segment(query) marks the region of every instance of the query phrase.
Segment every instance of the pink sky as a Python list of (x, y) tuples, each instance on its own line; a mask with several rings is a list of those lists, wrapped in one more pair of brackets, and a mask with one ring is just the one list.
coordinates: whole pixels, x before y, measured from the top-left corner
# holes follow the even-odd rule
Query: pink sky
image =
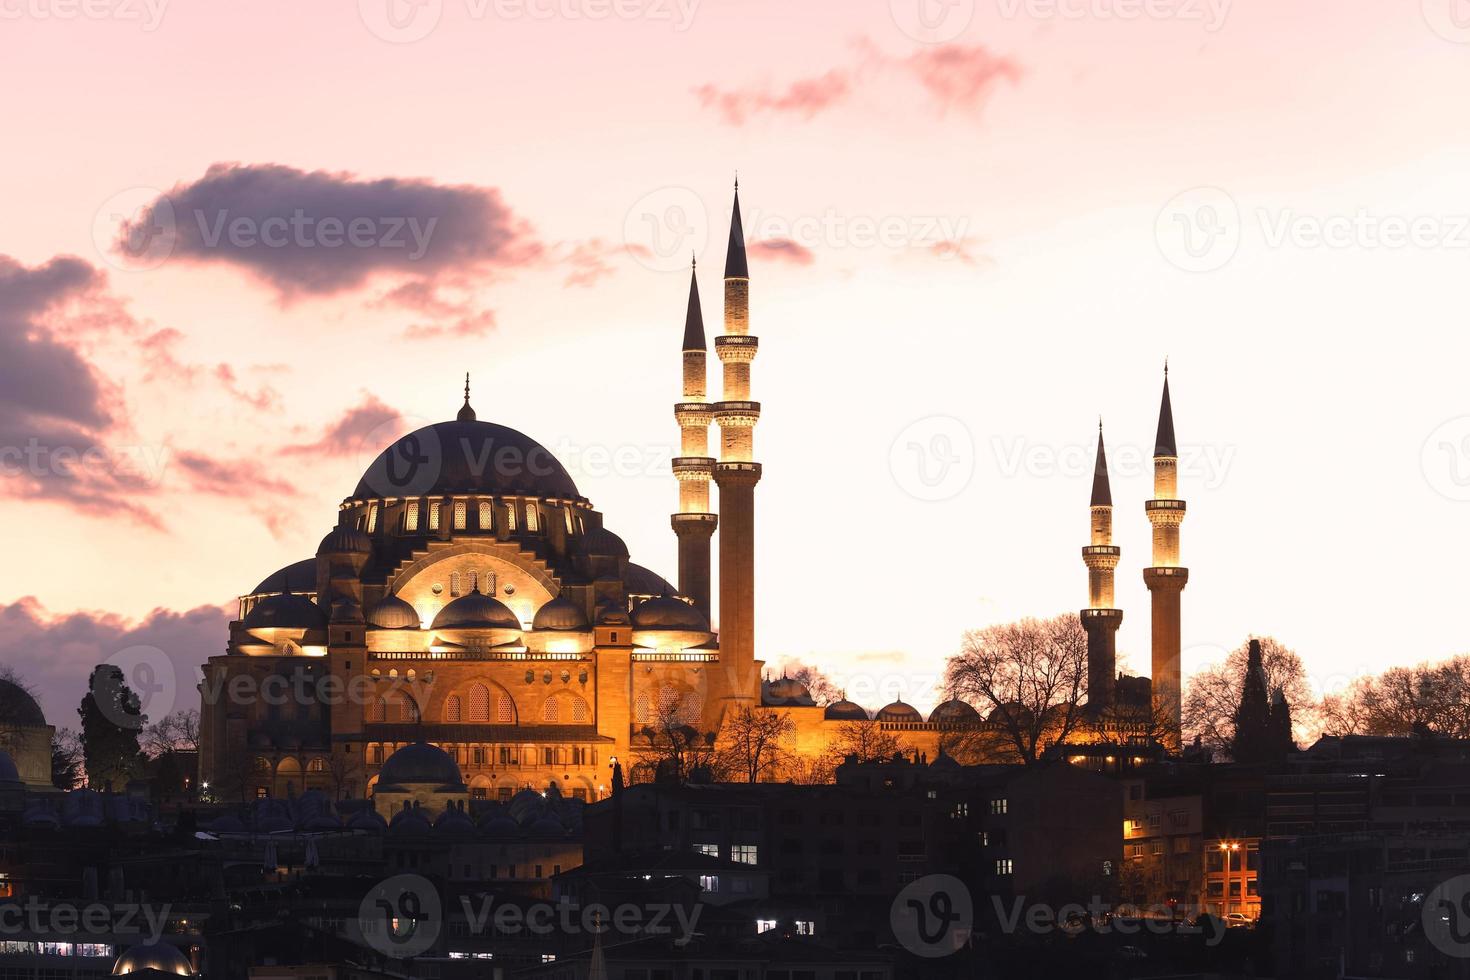
[[(392, 423), (448, 418), (468, 368), (480, 415), (524, 430), (554, 450), (642, 563), (673, 576), (671, 448), (688, 253), (699, 253), (707, 322), (715, 325), (731, 175), (739, 168), (752, 254), (756, 397), (761, 399), (757, 640), (765, 658), (818, 662), (877, 706), (899, 694), (921, 704), (963, 629), (1082, 605), (1091, 443), (1101, 413), (1114, 466), (1122, 651), (1147, 670), (1147, 466), (1166, 354), (1184, 455), (1185, 672), (1218, 660), (1251, 633), (1274, 634), (1301, 652), (1320, 688), (1387, 666), (1464, 652), (1470, 530), (1470, 416), (1464, 300), (1470, 229), (1470, 137), (1460, 105), (1470, 82), (1470, 13), (1445, 0), (1385, 5), (1202, 0), (921, 0), (799, 5), (771, 0), (395, 0), (393, 29), (383, 0), (324, 4), (21, 0), (1, 5), (0, 64), (8, 82), (0, 247), (0, 444), (93, 447), (93, 461), (69, 481), (8, 464), (0, 489), (7, 536), (0, 599), (26, 628), (5, 655), (44, 689), (52, 719), (67, 725), (88, 665), (144, 641), (188, 664), (220, 651), (223, 631), (171, 615), (227, 602), (277, 567), (309, 555)], [(442, 214), (427, 256), (221, 249), (183, 225), (170, 255), (139, 264), (114, 249), (122, 225), (160, 195), (246, 214), (261, 201)], [(937, 449), (957, 467), (937, 490), (920, 480), (910, 443)]]

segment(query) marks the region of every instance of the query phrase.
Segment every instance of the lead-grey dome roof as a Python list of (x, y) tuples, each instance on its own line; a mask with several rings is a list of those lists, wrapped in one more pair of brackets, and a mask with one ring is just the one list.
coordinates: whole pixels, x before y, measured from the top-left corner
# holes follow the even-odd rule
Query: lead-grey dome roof
[(44, 713), (34, 698), (21, 686), (9, 680), (0, 679), (0, 718), (9, 724), (32, 727), (42, 727), (47, 725)]
[(460, 785), (463, 780), (459, 768), (451, 756), (439, 747), (427, 742), (415, 742), (396, 751), (382, 764), (379, 773), (378, 786), (382, 787), (407, 784)]
[(366, 622), (373, 627), (385, 629), (417, 629), (421, 626), (420, 616), (411, 604), (396, 594), (387, 596), (375, 603), (366, 614)]
[(317, 604), (302, 595), (290, 593), (269, 596), (258, 601), (245, 618), (243, 624), (246, 629), (280, 628), (285, 629), (313, 629), (324, 628), (327, 622), (325, 613)]
[(316, 589), (316, 558), (304, 559), (279, 569), (260, 582), (249, 594), (254, 595), (265, 593), (314, 593)]
[(689, 603), (672, 596), (656, 596), (639, 603), (631, 612), (632, 625), (639, 629), (659, 629), (705, 631), (709, 630), (708, 620), (698, 608)]
[(441, 609), (433, 620), (432, 630), (482, 628), (521, 629), (521, 623), (515, 612), (497, 599), (476, 590), (453, 600)]
[(544, 497), (581, 498), (576, 485), (561, 463), (542, 445), (519, 431), (493, 423), (464, 418), (422, 427), (396, 440), (371, 463), (354, 491), (354, 498), (408, 497), (460, 493), (499, 495), (514, 494)]
[(587, 630), (589, 626), (586, 615), (579, 606), (564, 596), (559, 595), (540, 607), (534, 616), (533, 623), (533, 630), (555, 630), (574, 631)]

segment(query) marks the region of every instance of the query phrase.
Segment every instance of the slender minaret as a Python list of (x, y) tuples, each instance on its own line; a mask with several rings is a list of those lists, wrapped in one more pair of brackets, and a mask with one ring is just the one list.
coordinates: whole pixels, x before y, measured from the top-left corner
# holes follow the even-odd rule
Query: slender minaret
[(753, 460), (753, 432), (760, 415), (760, 403), (751, 401), (750, 368), (758, 348), (758, 338), (749, 334), (749, 275), (740, 209), (737, 178), (724, 277), (724, 333), (715, 339), (715, 349), (723, 369), (723, 399), (712, 407), (720, 432), (720, 456), (715, 468), (715, 481), (719, 489), (719, 569), (720, 573), (719, 630), (720, 656), (730, 697), (737, 703), (753, 700), (758, 690), (754, 649), (754, 490), (762, 474), (761, 465)]
[(692, 262), (690, 287), (682, 347), (682, 398), (675, 406), (675, 416), (681, 431), (681, 454), (671, 462), (679, 487), (679, 509), (670, 519), (678, 541), (678, 589), (699, 607), (707, 618), (710, 614), (711, 539), (717, 524), (717, 517), (710, 509), (710, 486), (715, 460), (709, 456), (708, 433), (713, 413), (707, 401), (707, 348), (695, 267)]
[(1181, 739), (1181, 650), (1180, 595), (1188, 581), (1188, 569), (1180, 566), (1179, 529), (1185, 515), (1186, 503), (1177, 497), (1177, 471), (1178, 455), (1174, 429), (1166, 363), (1164, 383), (1154, 457), (1154, 499), (1146, 501), (1146, 513), (1152, 526), (1152, 567), (1144, 569), (1144, 579), (1151, 595), (1152, 617), (1152, 686), (1154, 702), (1163, 719), (1165, 745), (1172, 751), (1179, 750)]
[(1099, 421), (1095, 470), (1090, 502), (1090, 543), (1082, 549), (1082, 556), (1089, 573), (1089, 605), (1080, 611), (1080, 618), (1088, 638), (1088, 710), (1094, 719), (1101, 719), (1113, 704), (1116, 666), (1116, 635), (1123, 617), (1122, 611), (1114, 606), (1114, 574), (1120, 558), (1120, 549), (1112, 544), (1112, 503), (1101, 421)]

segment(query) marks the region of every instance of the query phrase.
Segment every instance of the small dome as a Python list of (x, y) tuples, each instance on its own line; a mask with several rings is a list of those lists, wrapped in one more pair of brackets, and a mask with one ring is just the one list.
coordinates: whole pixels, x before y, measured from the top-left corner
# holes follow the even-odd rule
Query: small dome
[(136, 972), (149, 970), (186, 977), (195, 975), (192, 967), (184, 953), (176, 947), (162, 942), (134, 946), (118, 957), (111, 972), (112, 976), (123, 976)]
[(451, 808), (442, 813), (434, 823), (433, 828), (436, 832), (463, 833), (474, 833), (475, 825), (468, 815), (457, 808)]
[(545, 813), (532, 823), (528, 828), (528, 833), (540, 836), (563, 836), (566, 832), (564, 825), (552, 813)]
[(386, 821), (372, 808), (364, 808), (359, 810), (350, 817), (347, 823), (347, 828), (351, 830), (360, 830), (375, 833), (381, 833), (387, 829)]
[(413, 605), (397, 595), (389, 595), (372, 605), (366, 615), (366, 622), (373, 627), (383, 629), (418, 629), (421, 624), (420, 618)]
[(579, 631), (588, 629), (587, 619), (582, 609), (577, 604), (559, 594), (540, 608), (533, 617), (533, 630), (556, 630)]
[(604, 527), (588, 528), (585, 535), (581, 539), (581, 547), (588, 555), (627, 558), (629, 553), (626, 543), (618, 535)]
[(629, 625), (631, 621), (627, 611), (618, 604), (611, 602), (603, 602), (596, 609), (596, 621), (598, 625)]
[(305, 831), (320, 832), (340, 830), (342, 826), (340, 820), (329, 812), (320, 811), (305, 818), (301, 823), (301, 829)]
[(669, 594), (677, 591), (673, 585), (660, 575), (643, 566), (631, 562), (627, 565), (624, 575), (625, 591), (631, 595), (655, 596)]
[(406, 746), (396, 751), (382, 764), (379, 774), (379, 785), (425, 784), (457, 786), (463, 783), (459, 768), (451, 756), (435, 745), (420, 741)]
[(497, 837), (515, 837), (520, 835), (522, 829), (508, 814), (501, 812), (494, 815), (480, 824), (480, 832), (486, 836)]
[(671, 596), (658, 596), (643, 601), (634, 608), (631, 615), (633, 627), (640, 629), (686, 630), (709, 632), (709, 623), (703, 613), (694, 605)]
[(364, 615), (361, 606), (353, 600), (344, 598), (333, 602), (330, 613), (330, 619), (331, 623), (356, 624), (364, 622)]
[(859, 705), (846, 699), (842, 699), (828, 705), (824, 712), (824, 720), (857, 720), (866, 721), (870, 720), (867, 711)]
[(322, 609), (314, 602), (300, 594), (285, 593), (266, 597), (255, 604), (242, 623), (247, 630), (264, 629), (319, 629), (326, 626), (326, 618)]
[(371, 541), (367, 534), (355, 527), (339, 525), (331, 530), (319, 543), (318, 554), (355, 553), (370, 553), (372, 546)]
[(316, 589), (316, 558), (312, 557), (294, 563), (278, 570), (265, 578), (248, 595), (291, 592), (298, 593), (314, 593)]
[(45, 727), (47, 723), (43, 712), (33, 696), (18, 684), (8, 680), (0, 679), (0, 718), (4, 718), (7, 724), (29, 727)]
[(780, 678), (769, 682), (766, 688), (767, 700), (771, 703), (789, 703), (793, 702), (809, 704), (814, 703), (807, 687), (801, 681), (784, 676)]
[(914, 707), (899, 700), (880, 709), (876, 716), (876, 720), (890, 722), (923, 722), (922, 716)]
[(21, 782), (17, 767), (9, 754), (0, 750), (0, 784), (11, 782)]
[(503, 603), (493, 597), (476, 590), (453, 600), (441, 609), (435, 617), (432, 624), (433, 630), (452, 629), (473, 629), (478, 628), (521, 629), (521, 622), (513, 611)]
[(421, 835), (428, 834), (432, 828), (426, 816), (417, 808), (399, 811), (389, 823), (389, 832), (396, 835)]
[(978, 723), (981, 719), (977, 710), (971, 705), (959, 699), (952, 699), (936, 706), (931, 713), (928, 720), (932, 723), (957, 724), (969, 724)]
[(231, 813), (217, 818), (206, 825), (206, 829), (215, 833), (244, 833), (246, 829), (245, 825), (238, 815)]

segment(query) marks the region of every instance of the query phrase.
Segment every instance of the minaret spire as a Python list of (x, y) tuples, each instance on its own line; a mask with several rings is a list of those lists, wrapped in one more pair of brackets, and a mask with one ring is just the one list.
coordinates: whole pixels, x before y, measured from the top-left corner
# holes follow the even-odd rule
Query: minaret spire
[(1114, 575), (1120, 559), (1120, 549), (1112, 544), (1111, 530), (1112, 504), (1101, 418), (1099, 420), (1097, 451), (1090, 503), (1090, 543), (1082, 549), (1082, 556), (1089, 573), (1089, 606), (1080, 611), (1080, 618), (1087, 635), (1088, 687), (1087, 710), (1095, 721), (1101, 721), (1115, 700), (1116, 634), (1122, 620), (1123, 612), (1115, 607)]
[(711, 406), (707, 403), (707, 346), (697, 282), (697, 264), (691, 255), (691, 278), (682, 345), (682, 398), (675, 406), (675, 416), (681, 432), (680, 454), (671, 462), (679, 488), (679, 509), (670, 519), (678, 541), (678, 567), (679, 589), (708, 617), (710, 613), (711, 539), (718, 523), (710, 505), (710, 487), (715, 461), (709, 454), (709, 427), (713, 417)]
[(476, 420), (476, 414), (470, 403), (470, 376), (467, 371), (465, 379), (464, 394), (464, 402), (457, 415), (457, 420), (461, 422), (472, 421)]
[(761, 465), (754, 461), (753, 434), (761, 413), (761, 403), (751, 400), (751, 367), (758, 350), (758, 339), (749, 332), (749, 278), (737, 175), (724, 276), (724, 333), (715, 339), (715, 351), (722, 365), (723, 385), (721, 400), (712, 407), (720, 432), (720, 457), (713, 474), (719, 490), (720, 528), (719, 562), (720, 576), (719, 617), (720, 658), (723, 671), (723, 695), (729, 707), (751, 704), (759, 693), (759, 664), (755, 657), (754, 616), (754, 490), (762, 475)]
[(1152, 527), (1152, 566), (1143, 570), (1144, 578), (1151, 595), (1152, 617), (1151, 655), (1153, 700), (1164, 721), (1166, 747), (1174, 751), (1180, 748), (1182, 737), (1180, 596), (1187, 583), (1189, 570), (1180, 564), (1180, 528), (1186, 512), (1185, 502), (1178, 497), (1177, 479), (1178, 457), (1166, 362), (1154, 457), (1154, 498), (1146, 502), (1146, 513)]

